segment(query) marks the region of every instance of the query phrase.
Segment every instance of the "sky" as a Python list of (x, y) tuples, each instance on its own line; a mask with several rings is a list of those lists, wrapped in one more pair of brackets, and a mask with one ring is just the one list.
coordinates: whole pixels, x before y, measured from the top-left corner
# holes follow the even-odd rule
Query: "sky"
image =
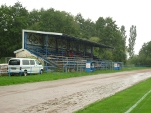
[[(150, 0), (4, 0), (0, 0), (0, 5), (4, 5), (5, 4), (8, 6), (12, 6), (18, 1), (22, 4), (22, 6), (26, 8), (29, 11), (33, 11), (31, 10), (36, 9), (38, 10), (42, 8), (46, 9), (53, 8), (56, 10), (65, 11), (75, 16), (79, 13), (81, 13), (83, 17), (83, 18), (88, 19), (88, 18), (95, 22), (100, 17), (107, 18), (105, 17), (110, 17), (115, 21), (117, 26), (120, 27), (124, 25), (126, 29), (127, 41), (129, 37), (130, 32), (130, 28), (132, 25), (136, 26), (137, 34), (136, 40), (135, 43), (136, 43), (134, 48), (135, 54), (138, 54), (140, 49), (141, 49), (143, 44), (148, 42), (151, 41), (151, 35), (150, 31), (151, 21), (151, 17), (150, 10), (151, 12)], [(128, 45), (128, 40), (127, 42)]]

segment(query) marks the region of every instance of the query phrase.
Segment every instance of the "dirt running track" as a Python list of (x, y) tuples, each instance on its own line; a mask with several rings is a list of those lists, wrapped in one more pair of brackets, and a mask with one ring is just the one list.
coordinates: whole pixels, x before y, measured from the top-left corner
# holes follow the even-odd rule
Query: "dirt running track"
[(77, 110), (82, 108), (87, 105), (96, 101), (112, 95), (137, 83), (143, 80), (147, 79), (151, 77), (151, 70), (147, 69), (143, 70), (135, 71), (124, 72), (121, 72), (109, 74), (101, 74), (93, 76), (89, 76), (73, 78), (66, 79), (53, 81), (41, 82), (24, 84), (18, 85), (4, 86), (0, 86), (0, 113), (54, 113), (71, 113)]

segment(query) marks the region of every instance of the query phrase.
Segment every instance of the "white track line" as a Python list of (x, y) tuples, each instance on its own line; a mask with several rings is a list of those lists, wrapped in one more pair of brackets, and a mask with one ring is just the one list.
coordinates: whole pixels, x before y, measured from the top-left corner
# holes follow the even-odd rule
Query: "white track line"
[(142, 100), (145, 99), (148, 94), (151, 93), (151, 90), (149, 91), (138, 101), (130, 108), (124, 113), (130, 113)]

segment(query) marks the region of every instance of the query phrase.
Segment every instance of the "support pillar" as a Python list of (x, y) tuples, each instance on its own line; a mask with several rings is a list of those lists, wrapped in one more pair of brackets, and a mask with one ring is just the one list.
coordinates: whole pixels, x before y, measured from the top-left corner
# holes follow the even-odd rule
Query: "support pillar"
[(26, 32), (24, 34), (24, 49), (27, 49), (27, 40), (28, 36)]
[(91, 47), (91, 57), (93, 60), (93, 47)]
[(45, 39), (46, 37), (45, 41), (46, 49), (45, 47), (46, 51), (46, 57), (48, 54), (48, 35), (46, 35)]
[(56, 54), (58, 54), (58, 39), (56, 37)]

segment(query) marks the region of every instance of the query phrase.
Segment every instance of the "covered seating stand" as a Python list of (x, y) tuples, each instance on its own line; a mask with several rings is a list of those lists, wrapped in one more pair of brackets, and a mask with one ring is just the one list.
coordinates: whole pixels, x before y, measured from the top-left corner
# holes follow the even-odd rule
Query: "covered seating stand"
[[(108, 60), (102, 60), (96, 56), (94, 56), (93, 51), (95, 47), (100, 48), (98, 49), (105, 48), (113, 49), (113, 48), (109, 46), (103, 45), (88, 41), (62, 34), (63, 33), (47, 32), (38, 31), (28, 30), (23, 30), (23, 46), (22, 44), (23, 49), (25, 49), (29, 51), (36, 56), (44, 61), (46, 71), (62, 71), (66, 72), (71, 71), (83, 71), (85, 70), (85, 66), (87, 61), (92, 61), (97, 63), (95, 63), (96, 69), (112, 68), (110, 66), (112, 63), (112, 61)], [(103, 64), (108, 66), (102, 66)]]

